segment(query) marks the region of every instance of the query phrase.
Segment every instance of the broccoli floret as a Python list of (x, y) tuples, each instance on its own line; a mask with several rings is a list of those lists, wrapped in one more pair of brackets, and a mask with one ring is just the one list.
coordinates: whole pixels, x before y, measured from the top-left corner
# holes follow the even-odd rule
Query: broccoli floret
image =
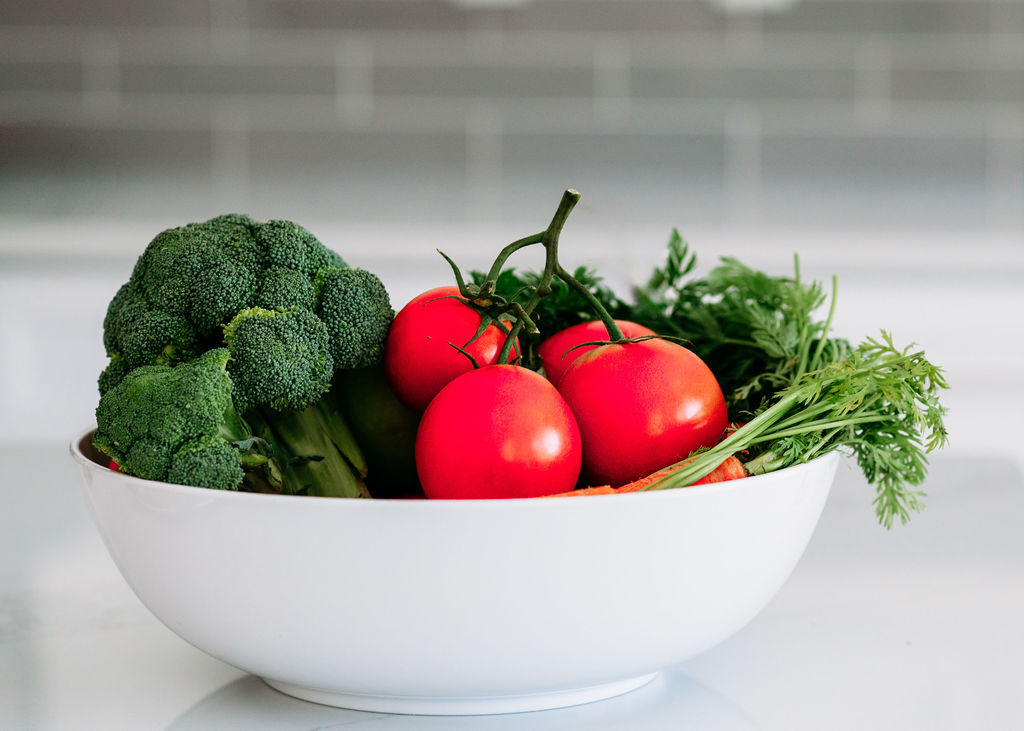
[(377, 276), (365, 270), (328, 267), (319, 271), (314, 282), (318, 300), (317, 313), (327, 327), (336, 370), (363, 368), (379, 362), (382, 357), (384, 340), (394, 315), (387, 290)]
[(235, 386), (234, 397), (236, 407), (242, 412), (254, 406), (266, 406), (276, 410), (303, 409), (317, 401), (329, 389), (334, 369), (327, 330), (323, 322), (307, 309), (271, 310), (256, 308), (248, 308), (239, 313), (225, 328), (225, 344), (232, 355), (227, 367)]
[[(208, 351), (191, 361), (173, 367), (164, 365), (143, 366), (133, 370), (101, 397), (96, 413), (98, 427), (94, 437), (95, 447), (115, 461), (124, 472), (147, 479), (168, 480), (180, 452), (185, 448), (196, 449), (197, 440), (217, 440), (226, 444), (245, 443), (245, 450), (235, 450), (234, 459), (237, 466), (267, 462), (266, 458), (252, 455), (252, 434), (248, 426), (239, 416), (232, 401), (232, 383), (226, 369), (230, 352), (222, 348)], [(175, 471), (176, 481), (199, 486), (224, 487), (224, 470), (205, 472), (196, 465), (198, 456), (184, 457), (181, 465)], [(206, 476), (218, 475), (216, 484), (205, 483)]]
[(314, 276), (319, 269), (330, 266), (341, 267), (347, 266), (339, 255), (326, 247), (312, 234), (303, 227), (291, 221), (273, 220), (259, 226), (255, 233), (257, 239), (263, 246), (267, 256), (268, 266), (278, 266), (296, 270), (310, 277)]
[(321, 496), (361, 497), (367, 494), (362, 482), (367, 469), (362, 454), (342, 416), (324, 396), (331, 386), (334, 369), (326, 325), (309, 310), (270, 310), (251, 308), (242, 311), (225, 328), (225, 341), (231, 354), (228, 370), (235, 385), (235, 405), (242, 410), (254, 433), (267, 443), (272, 444), (289, 491)]
[(118, 354), (114, 354), (105, 369), (100, 373), (97, 383), (99, 392), (101, 397), (108, 391), (122, 381), (131, 369), (128, 365), (126, 360)]
[(308, 276), (297, 270), (274, 266), (267, 269), (263, 274), (257, 289), (254, 301), (255, 306), (269, 310), (299, 308), (313, 311), (315, 307), (315, 292), (312, 282)]
[(183, 315), (173, 312), (151, 308), (137, 287), (129, 283), (122, 286), (110, 303), (104, 322), (104, 343), (108, 353), (121, 359), (128, 370), (141, 365), (172, 365), (189, 359), (202, 352), (197, 334), (191, 322)]
[(210, 336), (225, 322), (251, 303), (261, 271), (258, 258), (259, 246), (244, 226), (215, 221), (193, 224), (161, 232), (149, 245), (137, 263), (130, 282), (139, 289), (151, 308), (169, 312), (185, 317), (191, 322), (200, 336)]
[(238, 450), (220, 436), (200, 438), (187, 442), (173, 455), (167, 475), (167, 481), (178, 484), (203, 486), (216, 489), (237, 490), (245, 476), (245, 472), (239, 460)]

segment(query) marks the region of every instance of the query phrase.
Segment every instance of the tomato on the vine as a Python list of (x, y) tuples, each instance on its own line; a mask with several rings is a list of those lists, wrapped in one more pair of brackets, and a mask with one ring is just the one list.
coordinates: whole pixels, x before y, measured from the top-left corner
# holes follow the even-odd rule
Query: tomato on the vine
[(675, 343), (658, 339), (599, 346), (576, 359), (564, 372), (557, 386), (576, 417), (582, 436), (584, 473), (591, 484), (621, 485), (654, 472), (684, 458), (698, 448), (711, 446), (719, 441), (728, 425), (727, 409), (721, 389), (715, 377), (703, 361), (691, 351)]
[[(583, 344), (610, 340), (606, 325), (600, 320), (593, 320), (568, 327), (546, 338), (537, 348), (547, 378), (557, 386), (566, 368), (580, 356), (599, 346)], [(614, 320), (626, 338), (656, 335), (653, 331), (640, 324), (623, 320)]]
[(483, 367), (457, 377), (437, 394), (424, 413), (417, 433), (416, 448), (417, 471), (425, 494), (430, 498), (462, 499), (535, 497), (571, 490), (577, 483), (581, 466), (580, 432), (569, 406), (551, 383), (535, 372), (518, 366), (501, 364)]
[(398, 312), (391, 325), (384, 345), (384, 364), (389, 383), (401, 400), (415, 410), (423, 411), (438, 392), (454, 378), (473, 369), (473, 362), (454, 346), (461, 347), (480, 366), (496, 363), (505, 340), (505, 333), (493, 323), (478, 334), (482, 321), (480, 313), (458, 299), (461, 295), (454, 285), (429, 290), (417, 296)]

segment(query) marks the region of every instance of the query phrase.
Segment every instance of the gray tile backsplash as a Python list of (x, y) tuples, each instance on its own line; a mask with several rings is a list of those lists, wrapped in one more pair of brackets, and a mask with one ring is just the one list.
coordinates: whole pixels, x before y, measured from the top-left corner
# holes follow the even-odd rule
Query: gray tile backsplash
[[(535, 181), (547, 188), (618, 185), (623, 200), (645, 179), (700, 192), (702, 223), (800, 222), (803, 190), (831, 191), (839, 197), (831, 209), (841, 222), (862, 221), (867, 201), (881, 199), (874, 213), (883, 224), (928, 224), (929, 211), (941, 207), (943, 225), (1024, 227), (1024, 72), (1024, 3), (1020, 0), (800, 0), (784, 10), (731, 14), (711, 0), (536, 0), (503, 4), (424, 0), (207, 0), (96, 2), (0, 0), (0, 215), (53, 215), (54, 204), (16, 190), (30, 180), (49, 179), (70, 200), (87, 180), (145, 179), (171, 167), (215, 188), (230, 180), (245, 205), (244, 191), (267, 191), (266, 170), (280, 169), (292, 183), (277, 195), (301, 216), (321, 179), (310, 171), (332, 171), (366, 180), (396, 180), (404, 192), (435, 200), (417, 181), (432, 180), (463, 202), (485, 187), (491, 199)], [(109, 215), (141, 213), (124, 202), (142, 199), (132, 193), (101, 198), (93, 191), (93, 206)], [(406, 209), (459, 219), (471, 205), (424, 206), (421, 200)], [(501, 217), (521, 213), (513, 197), (496, 212)], [(888, 184), (905, 197), (898, 204), (877, 191)], [(637, 217), (657, 194), (637, 202)]]

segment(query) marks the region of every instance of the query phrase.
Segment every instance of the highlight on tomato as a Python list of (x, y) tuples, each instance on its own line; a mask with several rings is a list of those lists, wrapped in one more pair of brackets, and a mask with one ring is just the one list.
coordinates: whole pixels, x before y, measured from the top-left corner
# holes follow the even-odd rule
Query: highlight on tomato
[(388, 381), (399, 398), (411, 408), (422, 412), (438, 392), (456, 377), (473, 369), (473, 361), (482, 366), (496, 363), (507, 334), (493, 323), (481, 331), (482, 315), (461, 300), (458, 286), (445, 286), (429, 290), (417, 296), (398, 312), (391, 325), (384, 345), (384, 364)]
[(720, 440), (728, 425), (727, 409), (722, 391), (715, 376), (698, 356), (679, 344), (660, 338), (598, 346), (580, 356), (564, 371), (557, 388), (569, 405), (578, 423), (582, 437), (583, 473), (589, 484), (618, 486), (655, 472), (686, 457), (696, 449), (713, 446)]
[[(537, 352), (541, 359), (544, 371), (548, 379), (557, 386), (562, 375), (569, 365), (586, 352), (595, 349), (598, 345), (582, 345), (586, 343), (595, 343), (612, 339), (604, 322), (600, 320), (593, 320), (568, 327), (546, 338), (537, 348)], [(640, 324), (624, 320), (615, 320), (625, 338), (633, 338), (655, 335), (654, 331)]]
[(427, 498), (460, 499), (513, 498), (538, 497), (574, 489), (579, 477), (582, 457), (580, 432), (570, 407), (551, 383), (534, 371), (515, 365), (499, 364), (478, 368), (457, 377), (444, 387), (429, 404), (421, 420), (416, 439), (416, 462), (419, 478)]

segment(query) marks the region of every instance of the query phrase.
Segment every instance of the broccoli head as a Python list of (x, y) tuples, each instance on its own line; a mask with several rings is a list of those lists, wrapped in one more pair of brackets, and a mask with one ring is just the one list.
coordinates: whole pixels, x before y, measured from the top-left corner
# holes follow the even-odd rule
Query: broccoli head
[(163, 231), (152, 240), (137, 261), (130, 278), (110, 302), (104, 324), (104, 342), (110, 361), (98, 380), (101, 395), (95, 444), (133, 475), (217, 487), (238, 486), (240, 469), (244, 469), (244, 487), (316, 495), (365, 496), (366, 463), (349, 427), (326, 394), (338, 372), (379, 363), (393, 313), (385, 286), (370, 272), (352, 268), (301, 225), (280, 219), (261, 224), (244, 215), (231, 214)]
[[(225, 349), (214, 349), (178, 366), (154, 365), (135, 368), (102, 396), (96, 410), (97, 426), (93, 442), (99, 450), (114, 460), (124, 472), (144, 478), (225, 489), (236, 489), (242, 477), (243, 464), (259, 463), (264, 460), (233, 448), (232, 443), (246, 443), (246, 451), (251, 450), (251, 432), (233, 406), (232, 383), (226, 369), (230, 353)], [(232, 450), (236, 469), (223, 468), (228, 451)]]
[[(138, 259), (131, 276), (111, 300), (104, 322), (104, 344), (111, 362), (99, 380), (101, 395), (133, 369), (143, 365), (173, 365), (189, 360), (207, 350), (224, 346), (223, 328), (240, 313), (249, 309), (305, 311), (325, 322), (335, 369), (351, 368), (379, 361), (384, 336), (393, 314), (384, 285), (371, 273), (349, 269), (343, 259), (299, 224), (281, 220), (259, 223), (245, 215), (231, 214), (163, 231), (155, 237)], [(316, 391), (320, 385), (312, 384), (305, 390)], [(283, 321), (271, 327), (285, 327)]]
[(235, 387), (234, 398), (236, 408), (243, 412), (255, 406), (267, 406), (273, 409), (303, 409), (317, 401), (329, 389), (334, 369), (327, 328), (311, 311), (302, 309), (280, 310), (249, 308), (239, 313), (224, 329), (226, 346), (231, 354), (228, 369)]

